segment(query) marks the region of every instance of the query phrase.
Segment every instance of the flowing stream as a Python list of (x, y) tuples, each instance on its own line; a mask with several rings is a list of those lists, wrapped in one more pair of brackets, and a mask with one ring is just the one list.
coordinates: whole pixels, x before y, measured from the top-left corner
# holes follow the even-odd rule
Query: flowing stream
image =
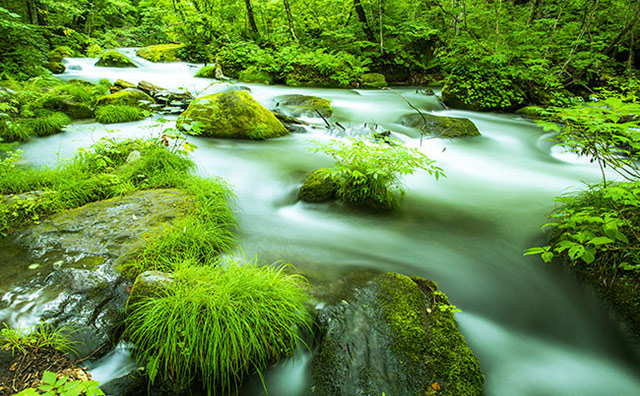
[[(479, 113), (442, 109), (433, 96), (426, 96), (406, 87), (398, 90), (416, 106), (441, 115), (471, 118), (483, 136), (454, 140), (426, 139), (420, 147), (419, 131), (399, 125), (399, 118), (414, 111), (393, 91), (300, 88), (235, 83), (250, 88), (253, 97), (267, 107), (273, 107), (275, 97), (286, 94), (316, 95), (330, 100), (335, 113), (330, 121), (337, 121), (347, 129), (328, 130), (321, 119), (312, 119), (307, 132), (267, 141), (245, 141), (190, 137), (199, 148), (192, 154), (202, 175), (218, 175), (233, 185), (237, 198), (240, 239), (236, 254), (249, 258), (255, 255), (266, 261), (287, 260), (315, 281), (331, 281), (347, 269), (370, 268), (432, 278), (462, 312), (457, 314), (458, 325), (477, 357), (486, 376), (486, 395), (640, 395), (640, 354), (593, 294), (566, 270), (544, 264), (536, 257), (523, 257), (524, 249), (545, 243), (540, 227), (554, 206), (554, 197), (583, 187), (583, 182), (596, 182), (601, 177), (598, 168), (551, 145), (540, 127), (515, 115)], [(331, 158), (307, 151), (318, 141), (367, 132), (375, 124), (379, 130), (391, 130), (396, 137), (430, 155), (445, 170), (447, 177), (438, 181), (423, 172), (405, 178), (406, 192), (398, 211), (387, 214), (368, 213), (336, 203), (310, 204), (297, 201), (297, 190), (312, 170), (331, 165)], [(234, 83), (214, 84), (212, 80), (192, 78), (198, 67), (184, 63), (155, 64), (133, 56), (139, 69), (94, 68), (92, 59), (68, 59), (64, 79), (77, 78), (92, 81), (118, 78), (134, 83), (145, 80), (170, 89), (185, 88), (201, 94), (225, 90)], [(24, 163), (34, 166), (54, 164), (58, 158), (70, 158), (77, 148), (88, 146), (102, 137), (134, 137), (157, 134), (162, 130), (154, 119), (123, 124), (105, 125), (83, 121), (69, 126), (64, 134), (33, 140), (21, 146)], [(309, 356), (305, 353), (283, 366), (268, 370), (265, 380), (272, 396), (310, 395), (308, 366)], [(127, 348), (122, 346), (92, 365), (95, 378), (102, 382), (119, 375), (127, 364)], [(259, 381), (244, 388), (243, 395), (263, 394)], [(131, 56), (133, 50), (122, 50)]]

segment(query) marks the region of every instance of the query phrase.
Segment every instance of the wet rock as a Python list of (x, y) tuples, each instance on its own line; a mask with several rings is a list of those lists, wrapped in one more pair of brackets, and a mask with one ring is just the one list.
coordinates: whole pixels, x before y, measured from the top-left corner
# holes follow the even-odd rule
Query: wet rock
[(172, 275), (158, 271), (147, 271), (137, 276), (133, 286), (127, 303), (127, 307), (132, 307), (142, 298), (156, 295), (163, 290), (170, 284), (172, 283), (174, 278)]
[(228, 138), (253, 139), (264, 139), (282, 136), (288, 134), (287, 130), (274, 115), (274, 114), (262, 106), (247, 93), (243, 91), (231, 91), (205, 96), (194, 100), (187, 109), (178, 119), (176, 124), (178, 128), (189, 133), (194, 123), (198, 123), (200, 127), (200, 133), (204, 136)]
[(153, 98), (141, 90), (134, 88), (126, 88), (105, 96), (98, 98), (96, 102), (96, 106), (113, 105), (119, 105), (140, 106), (148, 109), (150, 104), (154, 103)]
[(309, 117), (318, 117), (319, 112), (323, 118), (329, 118), (332, 114), (332, 109), (328, 100), (319, 97), (294, 94), (292, 95), (285, 95), (279, 96), (274, 99), (276, 103), (276, 108), (284, 114), (294, 117), (308, 116)]
[(124, 55), (114, 50), (110, 50), (101, 54), (98, 60), (95, 64), (95, 66), (109, 67), (128, 68), (128, 67), (137, 68), (137, 65)]
[(39, 224), (23, 231), (16, 236), (15, 243), (29, 250), (28, 263), (41, 263), (32, 279), (16, 286), (2, 297), (3, 302), (0, 306), (0, 320), (6, 320), (17, 312), (23, 315), (47, 319), (54, 325), (73, 326), (77, 331), (71, 333), (71, 338), (77, 341), (78, 352), (76, 357), (97, 356), (107, 352), (122, 319), (131, 284), (120, 276), (116, 269), (117, 265), (127, 260), (144, 245), (146, 237), (182, 218), (194, 207), (191, 196), (179, 190), (167, 189), (135, 192), (126, 196), (93, 203), (55, 215)]
[(272, 74), (258, 69), (253, 66), (240, 72), (238, 77), (240, 81), (248, 83), (258, 83), (262, 84), (269, 85), (273, 84), (274, 78)]
[(466, 344), (455, 323), (454, 315), (445, 295), (437, 290), (435, 283), (421, 278), (410, 278), (401, 274), (387, 273), (376, 276), (352, 289), (346, 297), (336, 304), (326, 306), (318, 312), (319, 338), (318, 350), (312, 356), (312, 366), (314, 385), (314, 394), (322, 396), (380, 395), (453, 395), (460, 396), (483, 395), (483, 385), (484, 379), (477, 360)]
[(50, 71), (54, 74), (60, 74), (65, 73), (66, 69), (65, 65), (60, 62), (45, 62), (43, 65), (46, 69)]
[(294, 133), (306, 133), (304, 126), (309, 124), (301, 120), (280, 113), (274, 110), (273, 113), (276, 117), (285, 127), (289, 132)]
[(299, 199), (306, 202), (325, 202), (334, 198), (338, 187), (329, 169), (323, 168), (315, 171), (309, 175), (301, 187), (299, 194)]
[(515, 113), (528, 118), (537, 119), (542, 117), (545, 110), (541, 107), (537, 106), (527, 106), (517, 110)]
[(464, 118), (460, 118), (437, 116), (423, 113), (423, 115), (413, 113), (403, 116), (399, 122), (403, 125), (420, 130), (425, 134), (446, 138), (451, 138), (471, 136), (479, 136), (480, 133), (474, 123), (468, 119)]
[(165, 112), (170, 113), (181, 113), (186, 110), (195, 97), (187, 91), (175, 92), (166, 89), (158, 86), (146, 81), (139, 81), (137, 88), (151, 96), (155, 101), (155, 102), (163, 106), (157, 106)]
[(384, 75), (379, 73), (366, 73), (361, 76), (361, 86), (364, 88), (379, 88), (386, 87), (387, 83)]
[(132, 88), (136, 88), (136, 85), (132, 83), (125, 81), (121, 79), (117, 79), (110, 88), (111, 93), (114, 93), (119, 91), (123, 89)]
[(48, 62), (61, 63), (63, 59), (67, 57), (71, 57), (74, 55), (72, 50), (68, 47), (58, 47), (53, 50), (49, 52), (48, 59), (47, 57)]
[(158, 44), (141, 48), (136, 51), (136, 55), (148, 60), (152, 62), (175, 62), (180, 60), (178, 53), (180, 49), (184, 47), (184, 44)]

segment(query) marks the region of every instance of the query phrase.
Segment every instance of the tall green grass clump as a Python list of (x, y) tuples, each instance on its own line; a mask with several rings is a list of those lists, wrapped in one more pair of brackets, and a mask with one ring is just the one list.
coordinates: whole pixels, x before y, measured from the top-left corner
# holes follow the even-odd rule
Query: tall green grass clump
[(65, 114), (61, 112), (43, 112), (42, 115), (27, 121), (27, 125), (32, 129), (34, 134), (38, 136), (48, 136), (62, 132), (63, 128), (67, 125), (71, 123), (71, 119)]
[(200, 380), (207, 394), (231, 394), (247, 373), (254, 370), (259, 372), (272, 363), (292, 354), (299, 340), (298, 329), (309, 329), (311, 318), (306, 308), (308, 297), (305, 290), (306, 281), (302, 276), (287, 274), (287, 265), (259, 266), (254, 262), (244, 264), (231, 261), (217, 262), (217, 266), (182, 266), (175, 271), (173, 281), (164, 288), (157, 290), (155, 296), (142, 296), (127, 308), (130, 313), (126, 320), (125, 336), (134, 343), (141, 359), (146, 362), (152, 384), (158, 377), (165, 383), (174, 385), (178, 389), (187, 387), (194, 379)]
[(144, 110), (138, 107), (125, 105), (107, 105), (98, 107), (95, 111), (95, 117), (98, 122), (104, 124), (120, 123), (141, 120), (145, 118), (147, 114)]
[(381, 209), (393, 209), (397, 204), (397, 195), (404, 193), (401, 180), (401, 176), (414, 173), (418, 169), (424, 170), (437, 179), (445, 174), (443, 170), (435, 165), (435, 160), (431, 159), (416, 149), (411, 149), (399, 144), (387, 144), (359, 138), (344, 140), (333, 140), (327, 143), (318, 144), (310, 151), (317, 152), (323, 152), (336, 160), (335, 166), (329, 170), (331, 178), (339, 185), (336, 195), (342, 200), (353, 205), (364, 206)]

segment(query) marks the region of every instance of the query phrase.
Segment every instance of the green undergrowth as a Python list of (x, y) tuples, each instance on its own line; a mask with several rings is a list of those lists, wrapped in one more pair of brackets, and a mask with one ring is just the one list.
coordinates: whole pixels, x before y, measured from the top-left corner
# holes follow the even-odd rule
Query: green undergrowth
[(93, 104), (96, 99), (108, 92), (110, 84), (107, 80), (102, 80), (97, 84), (78, 81), (65, 82), (53, 77), (38, 77), (25, 81), (6, 80), (0, 83), (0, 138), (2, 142), (26, 141), (33, 136), (44, 136), (59, 133), (74, 119), (93, 118)]
[(62, 328), (56, 329), (50, 323), (42, 321), (39, 325), (29, 328), (12, 328), (3, 323), (3, 327), (0, 331), (0, 350), (5, 350), (10, 351), (14, 357), (17, 352), (24, 354), (30, 349), (37, 350), (41, 348), (49, 347), (64, 353), (69, 352), (74, 350), (74, 343), (63, 333), (68, 332), (68, 328)]
[[(219, 238), (219, 242), (214, 242), (218, 252), (231, 245), (233, 238), (230, 226), (233, 222), (232, 211), (228, 203), (232, 195), (225, 183), (217, 179), (200, 179), (192, 175), (194, 164), (187, 156), (183, 143), (164, 136), (153, 140), (124, 140), (104, 139), (89, 148), (80, 150), (72, 159), (60, 162), (53, 168), (25, 168), (18, 166), (19, 153), (13, 153), (0, 162), (0, 194), (4, 195), (0, 204), (0, 232), (5, 233), (21, 225), (38, 223), (42, 216), (81, 206), (88, 203), (123, 195), (134, 191), (158, 188), (179, 188), (193, 194), (201, 205), (185, 221), (192, 221), (202, 230), (206, 230), (209, 236)], [(159, 235), (151, 235), (148, 239), (150, 243), (163, 244)], [(186, 230), (181, 237), (185, 246), (190, 246)], [(162, 234), (178, 233), (178, 229), (167, 229)], [(203, 213), (215, 208), (216, 213)]]
[(91, 380), (72, 380), (65, 376), (58, 376), (55, 372), (45, 371), (42, 377), (42, 384), (36, 388), (27, 388), (16, 394), (16, 396), (36, 396), (40, 395), (53, 396), (96, 396), (105, 395), (103, 391), (99, 387), (99, 382)]
[(550, 230), (549, 245), (531, 248), (526, 251), (524, 255), (539, 254), (545, 262), (551, 262), (554, 258), (558, 258), (569, 265), (579, 276), (589, 282), (610, 305), (629, 323), (631, 331), (640, 339), (640, 291), (638, 287), (640, 283), (640, 182), (629, 182), (625, 183), (608, 183), (606, 189), (602, 184), (591, 186), (579, 193), (558, 198), (559, 205), (550, 216), (551, 221), (542, 227)]
[(124, 105), (107, 105), (98, 107), (95, 112), (95, 117), (98, 122), (104, 124), (110, 124), (142, 120), (149, 114), (139, 107)]
[(178, 390), (186, 388), (193, 380), (199, 380), (208, 394), (232, 394), (247, 373), (262, 370), (286, 356), (291, 356), (300, 340), (298, 333), (299, 328), (309, 329), (311, 318), (305, 305), (308, 299), (305, 278), (290, 273), (287, 265), (258, 266), (255, 261), (248, 263), (227, 260), (213, 262), (205, 266), (184, 262), (174, 266), (173, 279), (161, 288), (155, 288), (151, 296), (139, 296), (127, 309), (125, 337), (136, 345), (139, 358), (147, 363), (147, 371), (153, 383), (158, 379)]

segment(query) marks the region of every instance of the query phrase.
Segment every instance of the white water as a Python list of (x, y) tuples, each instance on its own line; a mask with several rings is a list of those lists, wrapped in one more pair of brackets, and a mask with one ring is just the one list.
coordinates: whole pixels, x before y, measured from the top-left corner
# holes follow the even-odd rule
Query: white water
[[(217, 175), (227, 180), (236, 191), (240, 234), (239, 254), (250, 258), (255, 254), (266, 261), (288, 260), (313, 279), (330, 279), (346, 268), (366, 267), (432, 278), (463, 312), (457, 315), (460, 328), (478, 357), (486, 379), (486, 395), (640, 395), (640, 357), (596, 298), (566, 271), (542, 264), (539, 259), (521, 256), (525, 248), (545, 243), (540, 228), (557, 195), (582, 187), (581, 181), (596, 182), (600, 177), (598, 168), (550, 146), (539, 127), (516, 116), (477, 113), (451, 110), (437, 114), (467, 117), (477, 125), (483, 136), (456, 140), (425, 139), (421, 150), (438, 160), (448, 177), (437, 182), (424, 173), (406, 178), (407, 193), (398, 211), (391, 214), (369, 214), (337, 204), (309, 204), (296, 201), (297, 190), (309, 172), (332, 163), (329, 158), (306, 151), (316, 142), (342, 133), (323, 129), (321, 120), (307, 133), (261, 142), (190, 138), (199, 147), (193, 155), (203, 175)], [(379, 124), (413, 147), (419, 147), (418, 132), (398, 125), (399, 116), (413, 112), (394, 92), (275, 87), (241, 84), (251, 88), (253, 97), (269, 108), (277, 95), (296, 93), (315, 95), (330, 99), (335, 112), (332, 120), (359, 131), (366, 130), (362, 124)], [(140, 69), (95, 68), (89, 59), (67, 59), (68, 70), (62, 78), (80, 78), (92, 81), (120, 78), (135, 83), (143, 79), (168, 88), (186, 87), (193, 92), (216, 92), (227, 88), (227, 84), (210, 86), (211, 80), (191, 78), (198, 68), (181, 63), (156, 65), (135, 57)], [(104, 136), (127, 137), (157, 134), (161, 128), (147, 128), (155, 122), (146, 121), (106, 126), (88, 122), (73, 124), (64, 134), (34, 140), (22, 146), (27, 165), (53, 164), (58, 158), (69, 158), (75, 150)], [(308, 360), (303, 355), (298, 362), (268, 372), (265, 379), (272, 395), (306, 395), (310, 393), (304, 370)], [(121, 374), (123, 352), (119, 350), (92, 370), (103, 381)], [(401, 92), (416, 105), (428, 109), (438, 108), (434, 99), (403, 88)], [(255, 395), (261, 386), (249, 386), (244, 394)]]

